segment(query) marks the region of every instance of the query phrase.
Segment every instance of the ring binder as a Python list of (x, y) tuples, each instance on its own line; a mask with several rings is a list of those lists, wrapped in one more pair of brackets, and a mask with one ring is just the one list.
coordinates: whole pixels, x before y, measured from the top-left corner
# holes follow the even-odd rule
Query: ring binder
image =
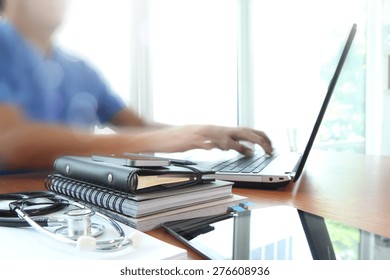
[(64, 176), (75, 179), (124, 192), (136, 194), (149, 192), (159, 190), (164, 190), (172, 188), (181, 188), (210, 182), (215, 180), (213, 176), (214, 172), (209, 170), (205, 170), (186, 165), (173, 165), (161, 167), (137, 167), (127, 166), (101, 161), (94, 160), (90, 157), (70, 156), (64, 156), (57, 159), (54, 164), (55, 171)]

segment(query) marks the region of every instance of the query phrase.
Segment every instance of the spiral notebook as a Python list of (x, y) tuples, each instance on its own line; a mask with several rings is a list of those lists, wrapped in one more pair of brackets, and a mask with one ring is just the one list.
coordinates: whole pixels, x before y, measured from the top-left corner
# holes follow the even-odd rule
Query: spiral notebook
[(213, 182), (176, 189), (170, 189), (162, 191), (139, 194), (131, 194), (104, 187), (87, 182), (66, 177), (59, 174), (50, 174), (45, 181), (45, 187), (53, 192), (64, 195), (119, 213), (136, 218), (162, 212), (187, 206), (199, 204), (224, 198), (230, 197), (232, 193), (232, 183), (230, 182), (217, 180)]

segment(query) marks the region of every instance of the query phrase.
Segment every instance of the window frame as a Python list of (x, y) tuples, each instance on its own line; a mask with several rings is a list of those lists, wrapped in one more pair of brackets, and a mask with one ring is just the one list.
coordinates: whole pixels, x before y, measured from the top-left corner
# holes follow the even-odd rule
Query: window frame
[[(384, 150), (384, 136), (388, 134), (383, 128), (384, 120), (388, 117), (383, 108), (383, 71), (383, 52), (382, 48), (383, 34), (377, 30), (382, 30), (383, 26), (383, 18), (382, 11), (384, 6), (383, 2), (389, 0), (375, 0), (371, 1), (367, 1), (367, 45), (366, 64), (367, 62), (365, 96), (366, 100), (365, 129), (365, 153), (370, 154), (383, 154)], [(251, 20), (252, 16), (251, 7), (254, 0), (237, 0), (238, 20), (238, 45), (237, 62), (238, 66), (237, 87), (237, 106), (238, 114), (237, 125), (252, 127), (254, 126), (254, 105), (253, 82), (253, 64), (251, 59), (253, 51), (252, 46), (251, 29), (252, 31)], [(150, 0), (134, 0), (134, 14), (135, 12), (133, 36), (134, 51), (139, 59), (134, 59), (132, 67), (132, 84), (133, 86), (131, 96), (136, 108), (143, 117), (153, 119), (153, 94), (150, 89), (152, 81), (150, 77), (150, 72), (148, 69), (150, 62), (146, 46), (141, 43), (137, 34), (137, 30), (148, 20), (148, 11)]]

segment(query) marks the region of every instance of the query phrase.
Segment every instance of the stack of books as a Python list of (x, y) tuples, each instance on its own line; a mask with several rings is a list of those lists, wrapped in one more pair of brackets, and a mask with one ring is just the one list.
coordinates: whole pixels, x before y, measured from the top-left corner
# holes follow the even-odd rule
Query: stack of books
[(45, 183), (46, 188), (58, 194), (72, 198), (120, 222), (142, 231), (148, 231), (160, 227), (164, 222), (225, 213), (229, 207), (233, 206), (246, 201), (245, 197), (232, 194), (232, 182), (218, 180), (214, 180), (212, 172), (192, 167), (181, 166), (139, 167), (128, 166), (99, 160), (89, 157), (66, 156), (58, 158), (54, 165), (55, 173), (48, 176)]

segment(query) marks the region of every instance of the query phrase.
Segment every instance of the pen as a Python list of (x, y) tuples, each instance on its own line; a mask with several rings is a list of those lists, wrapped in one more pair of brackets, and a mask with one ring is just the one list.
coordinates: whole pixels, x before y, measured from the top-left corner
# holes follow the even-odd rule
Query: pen
[(187, 160), (177, 159), (161, 157), (151, 156), (153, 155), (147, 155), (132, 153), (125, 152), (123, 155), (125, 156), (134, 157), (139, 157), (147, 159), (161, 159), (168, 160), (173, 164), (190, 165), (196, 165), (197, 163)]

